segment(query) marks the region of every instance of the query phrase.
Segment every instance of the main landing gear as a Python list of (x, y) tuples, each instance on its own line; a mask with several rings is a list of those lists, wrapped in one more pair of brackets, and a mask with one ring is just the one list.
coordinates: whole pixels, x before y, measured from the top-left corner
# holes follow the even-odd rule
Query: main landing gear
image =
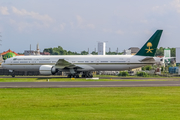
[(93, 76), (91, 72), (83, 72), (82, 77), (83, 78), (92, 78)]
[[(91, 72), (83, 72), (82, 77), (83, 78), (92, 78), (93, 76)], [(68, 76), (66, 77), (71, 78), (79, 78), (79, 74), (68, 74)]]
[(79, 75), (77, 74), (68, 74), (68, 76), (66, 77), (71, 78), (79, 78)]

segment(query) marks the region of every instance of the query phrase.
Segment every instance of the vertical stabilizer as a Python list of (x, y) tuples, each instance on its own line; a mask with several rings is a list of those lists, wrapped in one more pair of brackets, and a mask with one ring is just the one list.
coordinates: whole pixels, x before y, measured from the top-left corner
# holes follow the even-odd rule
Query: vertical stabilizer
[(164, 30), (157, 30), (151, 37), (144, 45), (138, 52), (136, 55), (143, 56), (149, 56), (153, 57), (155, 55), (157, 48), (161, 35), (163, 31)]

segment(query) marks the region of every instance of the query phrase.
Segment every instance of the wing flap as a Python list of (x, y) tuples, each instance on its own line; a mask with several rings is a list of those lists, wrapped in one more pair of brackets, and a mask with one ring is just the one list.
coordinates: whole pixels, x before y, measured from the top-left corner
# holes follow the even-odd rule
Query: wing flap
[(87, 65), (75, 65), (63, 59), (60, 59), (56, 62), (55, 67), (58, 69), (77, 69), (81, 70), (79, 69), (83, 70), (81, 69), (86, 70), (93, 70), (95, 69)]
[(60, 59), (56, 62), (55, 67), (59, 69), (70, 68), (76, 68), (77, 66), (63, 59)]

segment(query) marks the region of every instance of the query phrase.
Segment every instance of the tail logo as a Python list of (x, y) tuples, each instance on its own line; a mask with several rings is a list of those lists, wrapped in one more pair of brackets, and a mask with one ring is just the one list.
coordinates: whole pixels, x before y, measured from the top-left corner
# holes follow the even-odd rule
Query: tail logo
[(153, 53), (152, 50), (154, 49), (151, 49), (152, 45), (151, 41), (150, 43), (149, 41), (147, 44), (148, 49), (145, 49), (148, 51), (145, 53), (150, 53), (148, 52)]

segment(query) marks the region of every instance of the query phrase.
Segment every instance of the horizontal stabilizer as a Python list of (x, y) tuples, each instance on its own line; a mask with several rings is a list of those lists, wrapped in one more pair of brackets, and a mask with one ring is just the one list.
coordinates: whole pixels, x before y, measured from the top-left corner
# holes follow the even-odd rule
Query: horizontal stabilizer
[(139, 61), (142, 62), (154, 62), (156, 60), (152, 57), (149, 57), (145, 58)]

